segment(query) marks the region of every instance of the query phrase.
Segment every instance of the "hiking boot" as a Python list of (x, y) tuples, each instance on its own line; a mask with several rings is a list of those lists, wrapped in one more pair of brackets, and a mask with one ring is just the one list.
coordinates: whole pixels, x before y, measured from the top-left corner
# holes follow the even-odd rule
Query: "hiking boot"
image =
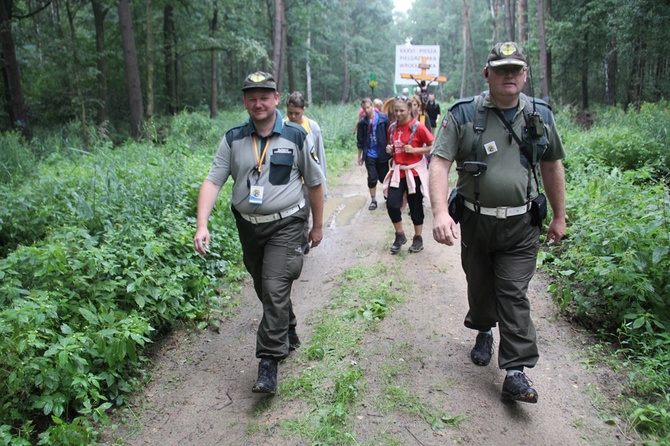
[(503, 399), (508, 400), (525, 402), (530, 403), (537, 403), (538, 399), (538, 392), (532, 387), (532, 383), (529, 379), (522, 371), (511, 375), (507, 375), (503, 384), (502, 395)]
[(378, 206), (377, 202), (376, 200), (372, 200), (368, 208), (370, 211), (375, 210)]
[(395, 233), (395, 240), (391, 246), (390, 248), (391, 254), (397, 254), (400, 250), (402, 245), (406, 243), (407, 239), (404, 233), (405, 232)]
[(260, 361), (258, 371), (258, 378), (252, 389), (252, 393), (258, 393), (275, 394), (277, 386), (277, 361), (273, 359), (262, 358)]
[(493, 350), (493, 335), (490, 333), (479, 333), (476, 338), (475, 345), (471, 351), (471, 359), (474, 364), (481, 366), (487, 366), (490, 362), (492, 356)]
[(412, 243), (409, 248), (409, 252), (414, 253), (420, 252), (420, 251), (424, 249), (422, 236), (418, 235), (414, 235)]
[(300, 347), (301, 343), (296, 331), (294, 327), (290, 327), (288, 332), (289, 350), (291, 351), (296, 349)]

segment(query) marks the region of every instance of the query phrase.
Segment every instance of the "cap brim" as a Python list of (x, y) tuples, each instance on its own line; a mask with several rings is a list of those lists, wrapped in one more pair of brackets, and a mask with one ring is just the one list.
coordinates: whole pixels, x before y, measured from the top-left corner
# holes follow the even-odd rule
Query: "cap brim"
[(276, 87), (261, 86), (257, 86), (253, 85), (255, 86), (250, 86), (242, 87), (241, 90), (244, 91), (254, 89), (264, 89), (268, 90), (277, 91)]
[(507, 65), (526, 66), (526, 63), (524, 61), (517, 59), (501, 59), (499, 60), (489, 61), (488, 64), (489, 67), (497, 67)]

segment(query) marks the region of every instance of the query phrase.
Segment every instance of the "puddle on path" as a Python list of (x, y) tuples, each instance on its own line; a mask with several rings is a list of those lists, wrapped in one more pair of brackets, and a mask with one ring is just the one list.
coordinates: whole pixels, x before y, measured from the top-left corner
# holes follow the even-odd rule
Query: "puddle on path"
[(359, 212), (364, 208), (367, 203), (368, 197), (361, 195), (355, 195), (347, 197), (329, 197), (325, 205), (324, 214), (327, 225), (332, 228), (337, 227), (347, 226), (353, 223)]

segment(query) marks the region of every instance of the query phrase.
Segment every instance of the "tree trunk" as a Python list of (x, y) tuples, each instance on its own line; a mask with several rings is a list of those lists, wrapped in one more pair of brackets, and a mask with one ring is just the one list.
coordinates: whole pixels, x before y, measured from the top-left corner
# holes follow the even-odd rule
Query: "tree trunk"
[(540, 94), (542, 99), (548, 102), (550, 101), (550, 94), (548, 78), (548, 69), (547, 50), (545, 24), (545, 0), (538, 0), (538, 28), (539, 50), (540, 88)]
[(285, 5), (282, 11), (282, 31), (281, 36), (282, 42), (281, 46), (280, 67), (280, 83), (277, 88), (282, 88), (280, 91), (284, 90), (283, 86), (284, 74), (288, 71), (287, 66), (288, 42), (287, 35), (286, 14)]
[[(546, 46), (546, 79), (548, 98), (551, 98), (552, 88), (552, 69), (551, 48)], [(551, 4), (552, 0), (544, 0), (545, 12), (544, 16), (545, 18), (545, 22), (551, 21)]]
[(616, 88), (616, 75), (618, 68), (618, 57), (616, 36), (611, 36), (609, 42), (609, 50), (607, 54), (606, 61), (606, 101), (608, 105), (613, 105), (617, 103)]
[(506, 37), (508, 41), (514, 41), (515, 31), (515, 16), (514, 12), (515, 8), (515, 4), (514, 0), (504, 0)]
[(307, 102), (311, 107), (313, 98), (312, 93), (311, 70), (310, 56), (311, 48), (311, 31), (308, 24), (307, 38), (306, 45), (306, 68), (305, 66), (306, 74), (306, 88)]
[(98, 92), (97, 117), (96, 121), (97, 125), (102, 125), (107, 121), (108, 117), (107, 74), (105, 51), (105, 33), (104, 22), (108, 9), (103, 9), (99, 0), (91, 0), (94, 18), (96, 49), (96, 57)]
[(283, 73), (282, 70), (282, 50), (283, 20), (283, 12), (284, 8), (283, 4), (283, 0), (274, 0), (274, 15), (273, 38), (273, 73), (277, 86), (278, 91), (281, 91), (281, 77)]
[(32, 140), (32, 135), (27, 114), (27, 110), (22, 90), (19, 70), (11, 28), (12, 10), (12, 0), (0, 0), (0, 43), (2, 68), (6, 96), (9, 108), (8, 111), (10, 122), (13, 129), (20, 131), (27, 140)]
[[(528, 40), (528, 15), (527, 11), (528, 5), (528, 0), (517, 0), (517, 9), (518, 31), (516, 42), (520, 44), (526, 51), (527, 61), (530, 67), (531, 62), (527, 46)], [(534, 86), (534, 79), (532, 76), (532, 66), (529, 70), (529, 82), (526, 82), (523, 89), (524, 94), (531, 96), (535, 94), (533, 90)]]
[(528, 39), (528, 0), (518, 0), (517, 4), (518, 36), (517, 42), (524, 47)]
[(80, 62), (78, 51), (75, 25), (74, 23), (76, 12), (72, 10), (70, 0), (64, 2), (67, 11), (68, 27), (70, 35), (68, 41), (68, 46), (70, 51), (69, 70), (71, 74), (70, 81), (72, 86), (73, 94), (72, 100), (79, 111), (79, 116), (81, 127), (81, 136), (85, 150), (90, 150), (90, 143), (86, 105), (86, 101), (81, 86), (80, 73), (83, 69)]
[(141, 137), (144, 123), (144, 111), (140, 78), (134, 34), (131, 14), (129, 0), (119, 0), (118, 7), (119, 20), (124, 54), (124, 62), (128, 100), (131, 131), (131, 137), (136, 138)]
[(491, 14), (493, 22), (493, 34), (492, 36), (493, 44), (500, 42), (500, 24), (499, 20), (501, 15), (501, 7), (500, 0), (490, 0), (490, 6)]
[(581, 110), (583, 111), (588, 110), (589, 106), (588, 78), (588, 72), (589, 62), (588, 58), (589, 36), (588, 31), (583, 38), (583, 45), (581, 53), (582, 62), (581, 65)]
[[(217, 103), (218, 93), (218, 87), (217, 64), (218, 52), (214, 46), (211, 51), (211, 85), (210, 108), (210, 119), (216, 119), (218, 112), (218, 107)], [(218, 27), (218, 3), (215, 1), (214, 6), (213, 17), (211, 23), (210, 34), (213, 40), (215, 40)]]
[(349, 40), (348, 31), (348, 27), (347, 0), (341, 0), (343, 27), (342, 35), (343, 49), (343, 75), (342, 94), (339, 102), (344, 103), (348, 102), (350, 77), (348, 63), (348, 44)]
[(146, 94), (146, 99), (147, 103), (146, 108), (146, 116), (150, 119), (154, 114), (154, 80), (153, 82), (154, 74), (153, 41), (152, 18), (151, 0), (145, 0), (146, 12), (146, 63), (147, 71)]
[(165, 79), (166, 91), (168, 98), (168, 114), (175, 115), (178, 109), (177, 88), (177, 68), (175, 51), (175, 35), (174, 10), (172, 5), (168, 3), (164, 8), (163, 33), (164, 40), (163, 47), (165, 71)]
[(287, 91), (292, 92), (297, 90), (294, 66), (292, 58), (293, 39), (291, 37), (288, 33), (285, 33), (286, 49), (286, 59), (285, 66), (287, 67), (288, 83), (289, 87)]
[(464, 97), (468, 95), (468, 78), (471, 78), (472, 82), (473, 91), (477, 92), (479, 90), (478, 85), (476, 68), (473, 49), (473, 45), (469, 18), (470, 14), (470, 7), (469, 0), (462, 0), (463, 10), (463, 40), (464, 44), (463, 49), (463, 67), (460, 97)]

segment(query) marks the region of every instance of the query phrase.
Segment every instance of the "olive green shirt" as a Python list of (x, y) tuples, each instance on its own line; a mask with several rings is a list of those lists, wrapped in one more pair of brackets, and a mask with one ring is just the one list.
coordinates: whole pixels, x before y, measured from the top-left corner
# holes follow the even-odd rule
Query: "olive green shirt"
[[(529, 198), (527, 189), (529, 184), (530, 162), (522, 153), (516, 141), (511, 136), (507, 128), (492, 109), (494, 107), (487, 92), (484, 97), (484, 106), (487, 110), (486, 127), (476, 151), (476, 160), (487, 164), (487, 169), (478, 177), (480, 193), (479, 197), (480, 205), (485, 207), (520, 206), (537, 195), (537, 186), (531, 173), (531, 190)], [(461, 167), (464, 161), (473, 159), (472, 146), (476, 137), (473, 125), (477, 107), (477, 99), (472, 97), (455, 102), (442, 121), (431, 154), (454, 162)], [(524, 110), (532, 110), (534, 100), (536, 109), (544, 120), (544, 135), (537, 141), (538, 159), (548, 161), (563, 159), (566, 156), (550, 107), (543, 101), (522, 96), (517, 110), (512, 122), (512, 126), (517, 136), (522, 140), (525, 125)], [(471, 174), (458, 171), (457, 191), (468, 201), (475, 203), (475, 177)]]

